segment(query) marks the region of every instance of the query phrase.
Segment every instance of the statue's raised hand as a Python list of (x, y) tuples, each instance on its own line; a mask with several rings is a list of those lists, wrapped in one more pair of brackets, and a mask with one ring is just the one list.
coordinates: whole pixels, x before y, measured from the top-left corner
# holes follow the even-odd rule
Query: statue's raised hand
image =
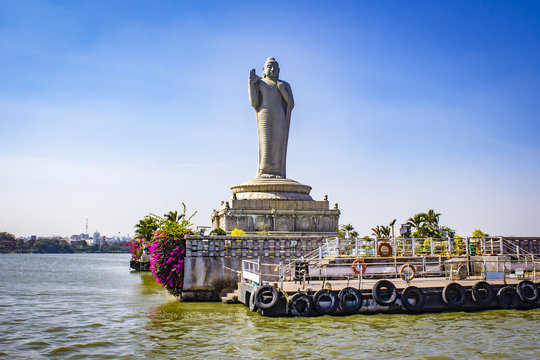
[(256, 71), (255, 69), (251, 69), (249, 76), (249, 81), (250, 83), (254, 83), (261, 79), (256, 73)]

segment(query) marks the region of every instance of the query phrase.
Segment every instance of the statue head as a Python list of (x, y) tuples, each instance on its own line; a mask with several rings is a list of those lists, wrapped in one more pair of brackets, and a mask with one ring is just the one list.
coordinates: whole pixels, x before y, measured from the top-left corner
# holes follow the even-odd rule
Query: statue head
[(272, 57), (269, 57), (266, 61), (264, 66), (263, 69), (263, 77), (275, 78), (276, 80), (279, 76), (279, 71), (280, 71), (278, 62)]

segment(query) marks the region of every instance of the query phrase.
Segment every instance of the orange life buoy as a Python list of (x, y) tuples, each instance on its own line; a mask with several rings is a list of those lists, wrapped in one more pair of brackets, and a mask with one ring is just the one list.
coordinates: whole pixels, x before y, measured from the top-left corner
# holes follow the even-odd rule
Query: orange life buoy
[(400, 269), (399, 274), (400, 278), (405, 281), (409, 281), (413, 279), (416, 271), (414, 266), (411, 264), (407, 263), (403, 265), (402, 265)]
[[(360, 274), (360, 273), (364, 274), (366, 270), (367, 267), (363, 259), (359, 258), (358, 258), (353, 262), (352, 267), (352, 269), (355, 274)], [(361, 273), (359, 267), (359, 266), (356, 264), (363, 264), (361, 267)]]
[(392, 256), (393, 252), (393, 248), (392, 247), (389, 243), (385, 242), (382, 242), (378, 244), (377, 249), (377, 253), (379, 257), (388, 257)]

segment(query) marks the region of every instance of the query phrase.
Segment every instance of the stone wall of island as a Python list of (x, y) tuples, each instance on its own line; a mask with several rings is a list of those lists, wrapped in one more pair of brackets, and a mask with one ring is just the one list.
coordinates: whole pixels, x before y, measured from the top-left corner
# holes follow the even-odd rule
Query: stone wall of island
[[(227, 236), (188, 236), (186, 240), (186, 257), (184, 261), (184, 287), (182, 293), (182, 301), (219, 301), (220, 297), (238, 288), (242, 266), (242, 260), (249, 259), (255, 260), (260, 258), (261, 264), (270, 264), (274, 266), (263, 266), (261, 270), (266, 274), (278, 274), (275, 266), (282, 261), (286, 263), (291, 259), (299, 258), (317, 249), (327, 238), (322, 236), (281, 236), (277, 237), (269, 236), (243, 236), (239, 237)], [(276, 283), (280, 279), (276, 275)]]

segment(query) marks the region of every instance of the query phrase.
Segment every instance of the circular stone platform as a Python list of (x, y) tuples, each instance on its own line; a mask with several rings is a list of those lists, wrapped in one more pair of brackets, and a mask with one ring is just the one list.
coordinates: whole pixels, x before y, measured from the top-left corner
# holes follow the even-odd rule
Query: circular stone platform
[(256, 179), (249, 180), (241, 184), (232, 186), (231, 189), (238, 200), (302, 200), (313, 201), (312, 197), (309, 194), (311, 190), (310, 186), (302, 184), (290, 179), (266, 178), (254, 178)]

